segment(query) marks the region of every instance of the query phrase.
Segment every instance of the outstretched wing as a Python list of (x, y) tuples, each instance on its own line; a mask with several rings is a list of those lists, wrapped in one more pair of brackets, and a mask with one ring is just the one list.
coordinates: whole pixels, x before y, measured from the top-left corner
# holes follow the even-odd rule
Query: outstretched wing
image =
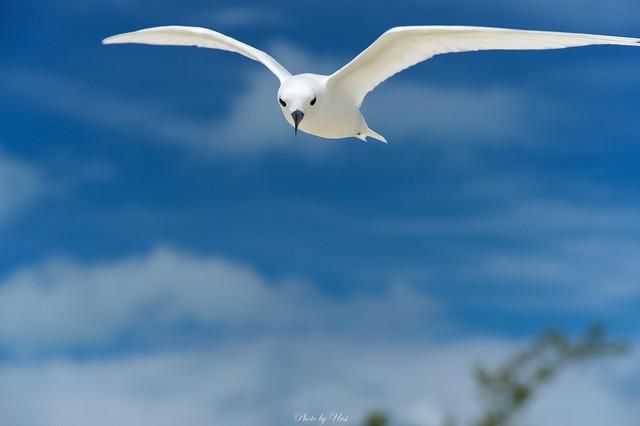
[(268, 54), (260, 50), (225, 35), (206, 28), (182, 26), (160, 26), (112, 36), (103, 40), (103, 44), (138, 43), (143, 44), (193, 46), (224, 50), (238, 53), (263, 64), (282, 81), (291, 75), (286, 69)]
[(640, 39), (586, 34), (531, 31), (496, 28), (455, 26), (410, 26), (391, 28), (350, 62), (330, 76), (329, 83), (340, 86), (356, 99), (359, 106), (367, 93), (388, 78), (405, 69), (436, 55), (447, 53), (486, 50), (532, 50), (553, 49), (601, 44), (624, 45), (639, 45)]

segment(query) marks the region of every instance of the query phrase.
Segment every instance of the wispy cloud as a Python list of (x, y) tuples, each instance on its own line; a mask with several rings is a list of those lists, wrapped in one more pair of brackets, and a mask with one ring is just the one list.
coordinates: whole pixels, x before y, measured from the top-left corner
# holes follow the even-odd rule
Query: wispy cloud
[[(456, 88), (392, 82), (377, 89), (366, 98), (364, 109), (369, 125), (382, 131), (395, 134), (397, 138), (406, 137), (418, 137), (421, 143), (429, 143), (436, 140), (438, 144), (457, 143), (458, 147), (479, 144), (493, 143), (518, 142), (538, 128), (543, 120), (559, 108), (552, 101), (530, 94), (525, 91), (504, 87), (489, 88), (473, 91)], [(389, 106), (393, 106), (395, 113), (389, 114)], [(545, 111), (532, 115), (531, 111)]]
[(548, 25), (555, 25), (557, 28), (538, 28), (548, 30), (586, 32), (618, 32), (614, 35), (638, 36), (632, 33), (620, 34), (620, 28), (630, 31), (635, 27), (633, 17), (640, 13), (640, 4), (631, 0), (624, 0), (611, 3), (604, 3), (598, 0), (571, 0), (560, 2), (554, 2), (550, 0), (542, 1), (502, 2), (497, 3), (502, 10), (511, 10), (515, 19), (526, 16), (528, 20), (535, 19)]
[(600, 313), (632, 306), (640, 300), (640, 291), (637, 278), (640, 274), (640, 268), (635, 255), (640, 249), (640, 238), (621, 238), (601, 236), (599, 237), (577, 237), (561, 239), (551, 244), (544, 245), (542, 250), (489, 250), (477, 258), (477, 262), (469, 267), (469, 274), (477, 277), (511, 284), (512, 288), (532, 289), (539, 297), (523, 297), (516, 295), (505, 297), (498, 303), (507, 310), (520, 310), (525, 309), (572, 312), (578, 311)]
[(603, 207), (574, 203), (526, 200), (513, 202), (511, 206), (498, 205), (486, 210), (479, 209), (470, 214), (461, 214), (418, 219), (412, 218), (378, 221), (373, 227), (385, 235), (408, 239), (439, 238), (462, 238), (468, 243), (458, 257), (456, 271), (434, 267), (431, 273), (431, 280), (447, 282), (452, 279), (483, 282), (489, 288), (508, 288), (512, 290), (509, 294), (483, 299), (483, 303), (511, 310), (556, 310), (597, 312), (608, 311), (640, 300), (640, 288), (637, 284), (640, 268), (635, 255), (640, 249), (640, 222), (638, 214), (639, 207)]
[(247, 27), (253, 27), (270, 26), (278, 24), (284, 24), (287, 20), (286, 16), (279, 10), (275, 7), (266, 7), (254, 5), (236, 5), (238, 6), (220, 8), (214, 11), (210, 14), (212, 23), (217, 26), (232, 28)]
[(547, 200), (525, 200), (513, 202), (510, 206), (499, 205), (499, 210), (492, 208), (485, 210), (479, 209), (470, 214), (463, 213), (453, 216), (397, 220), (399, 219), (380, 221), (376, 226), (383, 232), (416, 236), (438, 234), (475, 236), (525, 236), (538, 240), (553, 240), (564, 235), (590, 236), (625, 232), (628, 236), (640, 234), (640, 221), (638, 217), (639, 207), (626, 206), (617, 208), (612, 206), (602, 207)]
[(17, 214), (30, 205), (42, 194), (44, 184), (40, 175), (36, 168), (25, 162), (7, 155), (0, 150), (0, 228), (16, 216)]

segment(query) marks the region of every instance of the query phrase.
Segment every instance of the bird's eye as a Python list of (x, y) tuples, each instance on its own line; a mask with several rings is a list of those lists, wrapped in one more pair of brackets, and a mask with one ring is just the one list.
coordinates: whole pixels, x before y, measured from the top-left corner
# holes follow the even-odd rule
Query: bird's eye
[(279, 99), (279, 103), (280, 103), (282, 107), (286, 107), (286, 102), (284, 101), (280, 98)]
[(310, 105), (312, 106), (315, 105), (315, 104), (317, 100), (317, 98), (315, 97), (310, 101)]

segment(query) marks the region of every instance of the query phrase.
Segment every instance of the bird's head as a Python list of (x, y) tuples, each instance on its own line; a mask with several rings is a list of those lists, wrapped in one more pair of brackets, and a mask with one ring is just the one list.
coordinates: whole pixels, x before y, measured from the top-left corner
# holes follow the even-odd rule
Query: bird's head
[(315, 107), (318, 102), (318, 91), (317, 83), (303, 75), (299, 75), (290, 78), (283, 83), (278, 92), (278, 103), (285, 117), (289, 123), (293, 125), (296, 134), (302, 120), (306, 118), (308, 120), (314, 113)]

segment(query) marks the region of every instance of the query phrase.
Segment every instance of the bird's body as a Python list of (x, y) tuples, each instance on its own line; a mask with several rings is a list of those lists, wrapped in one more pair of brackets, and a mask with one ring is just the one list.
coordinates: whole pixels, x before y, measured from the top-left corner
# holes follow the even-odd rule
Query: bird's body
[[(369, 129), (361, 113), (355, 99), (339, 87), (332, 86), (329, 81), (329, 76), (306, 73), (292, 76), (283, 81), (278, 92), (278, 98), (284, 100), (287, 105), (281, 109), (286, 120), (295, 128), (295, 123), (291, 113), (297, 110), (305, 110), (304, 119), (299, 122), (298, 128), (303, 132), (317, 136), (330, 139), (357, 137), (363, 140), (368, 136), (384, 139)], [(312, 99), (316, 97), (316, 103), (313, 108), (305, 108), (305, 98)], [(310, 93), (307, 97), (299, 95), (306, 92)], [(300, 98), (301, 102), (296, 102), (295, 98)]]
[(398, 27), (390, 29), (350, 62), (331, 75), (305, 74), (291, 75), (281, 64), (264, 52), (220, 33), (204, 28), (176, 26), (156, 27), (110, 37), (104, 40), (104, 44), (131, 43), (195, 46), (232, 51), (262, 63), (281, 81), (277, 98), (285, 119), (296, 129), (317, 136), (330, 139), (354, 137), (364, 140), (370, 137), (386, 143), (386, 139), (369, 128), (360, 111), (360, 107), (366, 95), (384, 80), (405, 69), (439, 54), (483, 50), (538, 50), (604, 44), (634, 46), (640, 46), (640, 39), (621, 37), (480, 27), (448, 26), (428, 26)]

